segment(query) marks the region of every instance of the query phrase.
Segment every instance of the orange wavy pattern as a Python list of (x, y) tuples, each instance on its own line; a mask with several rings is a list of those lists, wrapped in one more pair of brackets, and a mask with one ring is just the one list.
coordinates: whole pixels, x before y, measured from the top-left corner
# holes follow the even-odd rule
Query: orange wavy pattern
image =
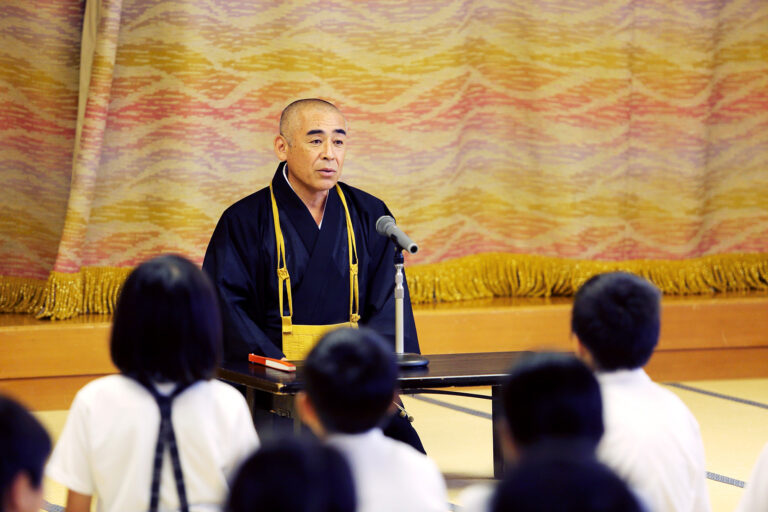
[(83, 0), (42, 0), (38, 2), (13, 1), (0, 3), (0, 79), (0, 275), (44, 279), (53, 267), (62, 233), (72, 171), (72, 154), (75, 138), (78, 97), (78, 77)]
[(5, 106), (0, 113), (2, 220), (0, 224), (0, 275), (43, 277), (49, 269), (73, 273), (83, 266), (128, 266), (161, 252), (179, 252), (199, 262), (216, 221), (225, 207), (268, 182), (276, 163), (271, 146), (281, 108), (298, 97), (317, 96), (336, 102), (349, 118), (351, 138), (344, 180), (384, 199), (422, 249), (408, 264), (430, 263), (481, 252), (507, 252), (585, 259), (685, 259), (714, 254), (768, 252), (768, 5), (762, 0), (653, 2), (649, 0), (495, 1), (464, 0), (421, 2), (394, 0), (343, 3), (323, 1), (103, 0), (87, 106), (76, 160), (71, 167), (77, 88), (77, 48), (83, 2), (46, 1), (2, 6), (0, 35), (15, 43), (0, 50), (0, 89)]

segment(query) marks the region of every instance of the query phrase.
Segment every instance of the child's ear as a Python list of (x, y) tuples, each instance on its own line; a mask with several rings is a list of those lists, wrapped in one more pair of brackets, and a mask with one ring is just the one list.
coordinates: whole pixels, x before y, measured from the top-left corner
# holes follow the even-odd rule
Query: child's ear
[(499, 437), (503, 457), (506, 462), (511, 463), (516, 462), (519, 457), (519, 451), (512, 435), (508, 422), (502, 417), (494, 427)]
[(29, 476), (26, 472), (19, 472), (14, 478), (9, 488), (5, 499), (5, 503), (0, 504), (5, 508), (2, 510), (26, 512), (36, 512), (42, 509), (43, 501), (43, 490), (42, 485), (38, 486), (34, 486)]
[(574, 352), (577, 357), (581, 360), (588, 366), (594, 370), (595, 366), (594, 360), (591, 354), (588, 349), (584, 346), (576, 335), (572, 333), (571, 337), (574, 342)]
[(310, 399), (304, 391), (300, 391), (296, 396), (296, 410), (300, 419), (317, 437), (322, 438), (326, 433), (325, 429), (322, 424)]

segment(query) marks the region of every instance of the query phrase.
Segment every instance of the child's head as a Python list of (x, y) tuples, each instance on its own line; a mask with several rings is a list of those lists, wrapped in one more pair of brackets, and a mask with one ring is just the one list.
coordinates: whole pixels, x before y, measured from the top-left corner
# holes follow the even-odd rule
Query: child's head
[(379, 425), (383, 420), (391, 404), (395, 393), (397, 374), (397, 365), (391, 348), (375, 331), (364, 328), (359, 329), (343, 328), (332, 332), (323, 337), (309, 354), (305, 362), (306, 395), (324, 430), (329, 432), (358, 433), (366, 431)]
[(354, 512), (356, 505), (354, 482), (348, 463), (338, 451), (315, 440), (300, 438), (285, 438), (263, 446), (242, 464), (234, 480), (230, 493), (226, 510), (232, 512)]
[(531, 447), (547, 441), (570, 441), (580, 442), (594, 449), (603, 435), (602, 402), (599, 385), (591, 370), (581, 361), (572, 355), (552, 353), (537, 353), (523, 357), (511, 370), (502, 387), (502, 397), (507, 428), (502, 431), (510, 445), (506, 445), (508, 458), (514, 458)]
[(661, 293), (653, 284), (639, 276), (623, 272), (613, 272), (594, 276), (585, 282), (575, 295), (572, 313), (572, 331), (577, 337), (580, 343), (588, 352), (597, 370), (611, 371), (622, 369), (633, 369), (643, 367), (650, 358), (657, 344), (660, 330), (660, 303)]
[(175, 255), (165, 255), (143, 262), (130, 274), (125, 282), (116, 307), (111, 337), (111, 354), (114, 364), (124, 373), (144, 381), (171, 381), (179, 383), (188, 383), (211, 378), (220, 359), (222, 339), (222, 329), (216, 294), (208, 278), (201, 269), (185, 258)]
[(11, 399), (0, 396), (0, 510), (5, 512), (18, 511), (38, 511), (42, 504), (42, 486), (44, 465), (51, 449), (51, 441), (46, 431), (28, 411)]
[(626, 483), (605, 466), (593, 458), (545, 457), (531, 460), (507, 473), (497, 487), (489, 509), (493, 512), (501, 512), (512, 510), (519, 512), (640, 512), (642, 508)]

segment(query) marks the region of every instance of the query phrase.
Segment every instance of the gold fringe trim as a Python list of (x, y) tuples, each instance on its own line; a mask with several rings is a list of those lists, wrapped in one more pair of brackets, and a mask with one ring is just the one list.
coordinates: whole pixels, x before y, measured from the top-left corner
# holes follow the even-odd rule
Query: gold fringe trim
[(132, 269), (128, 268), (100, 267), (83, 267), (80, 272), (73, 274), (52, 271), (46, 284), (41, 309), (37, 314), (37, 318), (49, 318), (53, 320), (62, 320), (86, 313), (97, 313), (101, 314), (113, 312), (123, 283)]
[(38, 311), (42, 302), (43, 294), (46, 284), (45, 280), (4, 276), (0, 276), (0, 313), (34, 313)]
[(408, 267), (407, 274), (412, 303), (452, 301), (511, 296), (528, 297), (570, 296), (590, 277), (596, 274), (611, 271), (627, 271), (643, 276), (658, 286), (664, 294), (675, 295), (706, 294), (730, 291), (768, 290), (768, 254), (732, 254), (709, 256), (684, 260), (631, 260), (614, 262), (570, 259), (529, 255), (501, 253), (488, 253), (459, 258), (439, 263)]
[[(726, 254), (683, 260), (632, 260), (615, 262), (583, 260), (505, 253), (484, 253), (438, 263), (407, 267), (407, 273), (412, 303), (445, 302), (508, 296), (529, 297), (571, 296), (590, 277), (598, 273), (621, 270), (641, 275), (657, 285), (667, 295), (708, 294), (731, 291), (768, 291), (768, 254)], [(123, 283), (132, 269), (109, 267), (85, 267), (75, 274), (52, 272), (47, 281), (0, 276), (0, 313), (35, 313), (38, 318), (64, 319), (86, 313), (112, 313)]]

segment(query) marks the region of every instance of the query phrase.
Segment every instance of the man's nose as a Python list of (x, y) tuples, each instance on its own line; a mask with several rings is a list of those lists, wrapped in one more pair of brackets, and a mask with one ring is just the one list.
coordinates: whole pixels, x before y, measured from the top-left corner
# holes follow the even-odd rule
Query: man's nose
[(322, 149), (322, 157), (325, 159), (331, 160), (335, 158), (335, 155), (333, 151), (333, 142), (329, 139), (324, 142)]

